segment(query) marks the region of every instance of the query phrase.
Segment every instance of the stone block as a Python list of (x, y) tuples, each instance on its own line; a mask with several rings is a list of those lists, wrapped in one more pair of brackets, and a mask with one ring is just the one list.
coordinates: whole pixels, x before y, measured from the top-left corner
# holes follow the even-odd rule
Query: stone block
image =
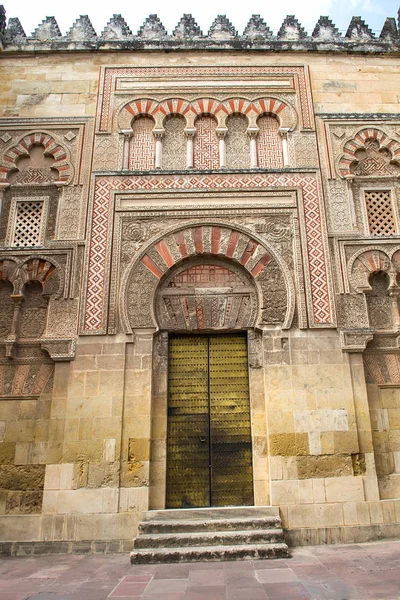
[(271, 481), (271, 501), (273, 505), (281, 505), (298, 504), (298, 480), (282, 480), (280, 481)]
[(313, 479), (312, 481), (313, 485), (313, 489), (314, 503), (321, 503), (326, 502), (325, 481), (324, 479)]
[(289, 433), (283, 433), (281, 434), (275, 434), (269, 435), (270, 454), (273, 456), (279, 455), (286, 456), (297, 456), (307, 455), (309, 451), (308, 442), (308, 435), (305, 433), (301, 434)]
[(375, 501), (373, 502), (368, 502), (368, 504), (370, 515), (370, 520), (372, 524), (384, 523), (382, 504), (380, 501)]
[(351, 457), (340, 455), (325, 455), (323, 456), (298, 456), (298, 475), (299, 479), (305, 479), (323, 477), (323, 478), (334, 477), (341, 477), (353, 475), (353, 470)]
[(356, 502), (344, 502), (343, 507), (344, 525), (358, 525), (358, 519), (357, 506)]
[(357, 506), (357, 513), (358, 521), (359, 525), (365, 525), (370, 524), (371, 520), (370, 515), (368, 504), (367, 502), (358, 502), (356, 506)]
[(316, 519), (316, 507), (319, 505), (309, 504), (302, 505), (299, 504), (295, 505), (288, 505), (288, 519), (289, 527), (292, 528), (315, 527), (317, 522)]
[(323, 504), (315, 504), (315, 520), (312, 526), (317, 527), (326, 527), (339, 526), (344, 524), (343, 507), (341, 503), (327, 503)]
[(113, 462), (104, 462), (98, 463), (90, 462), (88, 466), (88, 475), (87, 486), (91, 488), (114, 487), (118, 487), (119, 477), (119, 463)]
[(119, 512), (135, 512), (140, 513), (143, 511), (148, 510), (149, 496), (149, 490), (147, 487), (123, 488), (121, 487), (119, 491)]
[(338, 502), (362, 502), (364, 499), (364, 491), (362, 478), (356, 477), (330, 477), (332, 478), (325, 478), (326, 501), (331, 503)]
[(48, 464), (45, 469), (44, 490), (60, 490), (60, 485), (61, 472), (62, 464)]
[(97, 489), (85, 489), (83, 488), (78, 490), (62, 490), (58, 492), (58, 497), (57, 510), (58, 514), (83, 514), (102, 513), (103, 501), (102, 491)]
[(103, 461), (108, 462), (114, 462), (116, 458), (116, 441), (113, 437), (109, 439), (104, 439), (103, 442)]
[(281, 480), (283, 477), (283, 469), (282, 456), (270, 456), (269, 460), (270, 462), (270, 476), (271, 480)]
[(6, 442), (2, 441), (4, 442), (0, 442), (0, 465), (13, 464), (15, 458), (16, 446), (15, 442)]
[(312, 480), (304, 480), (302, 481), (298, 481), (298, 500), (300, 504), (313, 504), (314, 502), (313, 484)]

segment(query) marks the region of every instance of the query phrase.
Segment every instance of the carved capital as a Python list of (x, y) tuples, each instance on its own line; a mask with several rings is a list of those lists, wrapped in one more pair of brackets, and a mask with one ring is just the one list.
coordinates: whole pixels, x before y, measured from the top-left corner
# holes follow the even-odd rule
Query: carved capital
[(153, 129), (153, 134), (156, 140), (162, 140), (163, 136), (164, 138), (165, 130), (163, 129)]
[(289, 127), (280, 127), (278, 131), (279, 131), (279, 133), (282, 138), (286, 138), (290, 129)]
[(225, 138), (228, 132), (228, 130), (227, 128), (217, 127), (215, 131), (216, 131), (217, 137), (222, 139)]
[(366, 349), (367, 343), (373, 339), (374, 329), (366, 328), (361, 329), (344, 329), (340, 330), (340, 335), (341, 347), (343, 351), (350, 352), (362, 352)]
[(247, 133), (250, 139), (255, 139), (259, 135), (259, 131), (260, 131), (258, 127), (250, 127), (247, 129)]
[(128, 139), (128, 141), (131, 137), (133, 133), (132, 129), (124, 129), (120, 131), (121, 135), (123, 135), (125, 140)]
[(188, 128), (184, 129), (185, 138), (189, 139), (193, 139), (195, 135), (196, 131), (194, 128)]
[(68, 361), (72, 361), (75, 357), (76, 345), (76, 339), (48, 339), (44, 338), (41, 342), (41, 348), (46, 351), (55, 362)]
[(12, 335), (9, 335), (5, 341), (4, 343), (5, 349), (5, 354), (6, 358), (11, 359), (15, 358), (17, 345), (16, 340), (16, 336)]

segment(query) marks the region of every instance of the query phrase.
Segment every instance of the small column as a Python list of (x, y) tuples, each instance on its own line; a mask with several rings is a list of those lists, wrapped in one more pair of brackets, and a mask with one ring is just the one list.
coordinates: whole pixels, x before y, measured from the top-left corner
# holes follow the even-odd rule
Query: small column
[(20, 314), (21, 306), (23, 299), (23, 294), (12, 294), (11, 297), (14, 302), (14, 309), (12, 322), (11, 329), (5, 341), (5, 353), (7, 358), (13, 358), (17, 339), (19, 331), (20, 319)]
[(194, 164), (194, 140), (195, 130), (193, 129), (185, 129), (185, 131), (184, 131), (187, 141), (187, 156), (186, 167), (189, 169), (193, 168)]
[(287, 135), (289, 131), (289, 128), (280, 128), (279, 131), (280, 136), (281, 134), (282, 142), (283, 162), (283, 166), (285, 167), (289, 167), (289, 159), (288, 146), (288, 142)]
[(164, 130), (153, 130), (153, 134), (155, 138), (156, 141), (155, 146), (155, 168), (157, 169), (161, 169), (162, 167), (162, 139), (164, 135)]
[(353, 189), (353, 177), (351, 176), (347, 178), (347, 185), (349, 200), (351, 219), (353, 230), (357, 230), (357, 220), (355, 208)]
[(1, 182), (0, 185), (0, 217), (2, 213), (2, 211), (3, 201), (5, 192), (7, 188), (8, 188), (10, 184), (7, 182)]
[(257, 144), (257, 137), (259, 133), (259, 129), (257, 128), (258, 129), (253, 128), (253, 129), (248, 128), (247, 132), (249, 136), (250, 140), (250, 168), (256, 168), (258, 167)]
[(122, 130), (121, 132), (124, 137), (123, 150), (123, 162), (122, 169), (125, 170), (129, 170), (129, 162), (130, 144), (131, 138), (133, 134), (133, 130)]
[(219, 165), (221, 169), (226, 168), (226, 150), (225, 137), (228, 131), (227, 128), (217, 128), (216, 131), (217, 136), (219, 139)]

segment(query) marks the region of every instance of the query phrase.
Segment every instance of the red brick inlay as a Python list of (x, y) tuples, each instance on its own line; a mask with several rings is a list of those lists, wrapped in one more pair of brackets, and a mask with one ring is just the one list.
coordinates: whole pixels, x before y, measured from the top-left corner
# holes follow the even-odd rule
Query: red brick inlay
[(220, 245), (221, 232), (221, 228), (217, 227), (213, 227), (212, 230), (212, 236), (211, 253), (213, 254), (217, 254), (219, 253)]
[(253, 268), (250, 273), (255, 277), (257, 277), (262, 270), (267, 266), (271, 259), (271, 257), (267, 254), (266, 254), (262, 256), (262, 257), (258, 262)]
[(164, 240), (162, 240), (156, 244), (155, 247), (157, 251), (165, 263), (168, 267), (172, 267), (175, 263), (174, 259), (173, 258), (170, 253), (170, 251), (167, 245)]
[(202, 231), (202, 227), (198, 227), (193, 230), (193, 239), (195, 247), (196, 254), (200, 254), (203, 253), (203, 242)]
[(227, 257), (232, 258), (233, 254), (235, 250), (240, 236), (239, 232), (233, 231), (230, 236), (227, 249), (226, 254)]
[(141, 260), (141, 262), (160, 280), (163, 275), (163, 274), (154, 262), (146, 255), (145, 254)]
[(178, 249), (182, 256), (184, 258), (188, 256), (188, 253), (186, 245), (184, 238), (183, 232), (179, 232), (174, 235), (175, 239), (178, 247)]
[(242, 265), (246, 265), (250, 258), (254, 253), (258, 247), (258, 243), (250, 239), (244, 251), (240, 260), (240, 261)]

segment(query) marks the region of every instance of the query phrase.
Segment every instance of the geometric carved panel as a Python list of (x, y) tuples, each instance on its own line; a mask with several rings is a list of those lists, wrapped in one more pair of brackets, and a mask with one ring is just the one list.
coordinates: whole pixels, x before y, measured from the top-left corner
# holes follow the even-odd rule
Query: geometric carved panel
[(279, 124), (276, 118), (269, 116), (263, 116), (258, 119), (257, 124), (260, 130), (257, 139), (258, 167), (263, 168), (276, 169), (283, 168), (282, 142), (279, 133)]

